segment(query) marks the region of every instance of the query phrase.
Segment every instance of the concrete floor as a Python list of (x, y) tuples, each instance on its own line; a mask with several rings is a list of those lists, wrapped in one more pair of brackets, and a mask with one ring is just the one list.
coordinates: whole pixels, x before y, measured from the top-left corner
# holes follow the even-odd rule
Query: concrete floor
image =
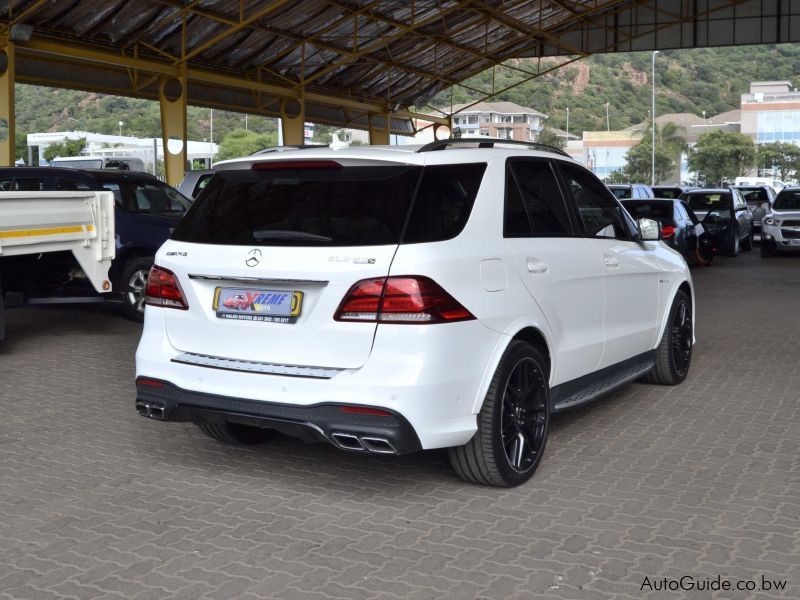
[[(138, 417), (134, 411), (133, 358), (140, 327), (121, 319), (113, 306), (27, 308), (10, 311), (7, 340), (0, 347), (0, 599), (175, 598), (416, 598), (712, 598), (711, 592), (655, 591), (663, 578), (717, 578), (756, 587), (755, 591), (722, 591), (713, 598), (800, 598), (800, 256), (761, 260), (757, 250), (694, 272), (697, 294), (697, 344), (689, 380), (675, 388), (635, 384), (589, 406), (556, 417), (544, 461), (531, 483), (515, 489), (493, 489), (465, 484), (453, 475), (443, 451), (396, 458), (354, 455), (281, 437), (258, 447), (230, 448), (208, 439), (190, 424), (159, 423)], [(787, 582), (784, 592), (761, 591), (762, 578)]]

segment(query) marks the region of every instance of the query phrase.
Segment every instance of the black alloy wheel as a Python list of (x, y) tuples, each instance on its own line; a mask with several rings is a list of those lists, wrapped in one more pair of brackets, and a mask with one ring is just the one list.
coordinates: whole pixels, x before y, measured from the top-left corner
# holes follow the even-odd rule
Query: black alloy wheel
[(494, 374), (477, 419), (477, 432), (465, 445), (449, 448), (449, 456), (454, 469), (460, 477), (467, 481), (480, 484), (507, 487), (519, 485), (531, 478), (543, 457), (548, 434), (550, 411), (550, 399), (548, 377), (549, 363), (538, 348), (527, 342), (516, 340), (509, 344)]
[(693, 330), (691, 313), (691, 309), (688, 298), (680, 298), (672, 320), (672, 357), (673, 367), (676, 373), (681, 379), (685, 378), (688, 371), (691, 360), (693, 341)]
[(501, 406), (501, 437), (506, 459), (509, 465), (515, 472), (523, 474), (538, 463), (546, 439), (548, 419), (546, 384), (543, 374), (534, 360), (529, 356), (518, 361), (511, 371), (507, 380)]

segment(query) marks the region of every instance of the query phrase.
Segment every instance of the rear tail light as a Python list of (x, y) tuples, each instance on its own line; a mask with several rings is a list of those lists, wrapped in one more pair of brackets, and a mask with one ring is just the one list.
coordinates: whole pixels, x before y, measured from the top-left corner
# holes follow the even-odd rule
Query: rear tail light
[(469, 311), (430, 278), (419, 276), (401, 276), (368, 279), (362, 280), (353, 285), (341, 303), (333, 318), (338, 321), (416, 324), (425, 324), (464, 321), (476, 319)]
[(673, 237), (675, 233), (675, 227), (673, 226), (664, 226), (661, 230), (662, 238), (668, 239)]
[(167, 269), (154, 265), (151, 269), (148, 278), (146, 292), (145, 304), (160, 307), (174, 308), (184, 310), (188, 310), (188, 304), (183, 293), (177, 277), (172, 272)]

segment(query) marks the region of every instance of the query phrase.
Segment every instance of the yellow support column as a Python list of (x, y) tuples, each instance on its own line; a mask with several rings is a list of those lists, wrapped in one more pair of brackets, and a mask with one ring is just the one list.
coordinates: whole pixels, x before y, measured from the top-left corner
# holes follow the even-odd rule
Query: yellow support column
[(377, 115), (369, 114), (369, 136), (371, 145), (390, 145), (390, 119), (388, 114), (383, 114)]
[(281, 122), (283, 142), (284, 145), (304, 145), (304, 132), (305, 112), (304, 97), (298, 99), (290, 98), (281, 101)]
[(162, 132), (163, 153), (167, 184), (177, 186), (184, 176), (187, 162), (187, 80), (184, 72), (179, 78), (161, 77), (159, 85), (159, 92)]
[(0, 166), (13, 166), (16, 159), (15, 136), (15, 97), (14, 93), (15, 73), (14, 44), (5, 36), (1, 36), (0, 41)]

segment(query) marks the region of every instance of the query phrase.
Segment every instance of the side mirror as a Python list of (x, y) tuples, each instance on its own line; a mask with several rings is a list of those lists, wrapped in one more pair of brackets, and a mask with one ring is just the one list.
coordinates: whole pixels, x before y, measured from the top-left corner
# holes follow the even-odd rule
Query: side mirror
[(637, 221), (639, 233), (639, 241), (658, 241), (662, 239), (660, 223), (655, 220), (647, 218), (641, 218)]

